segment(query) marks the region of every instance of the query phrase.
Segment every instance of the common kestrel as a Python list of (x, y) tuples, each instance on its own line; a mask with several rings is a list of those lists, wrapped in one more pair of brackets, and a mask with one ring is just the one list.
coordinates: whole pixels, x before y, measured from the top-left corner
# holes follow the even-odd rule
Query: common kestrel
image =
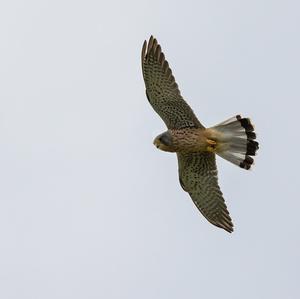
[(155, 138), (154, 145), (161, 150), (169, 152), (176, 152), (179, 166), (179, 180), (184, 191), (188, 192), (196, 206), (209, 222), (231, 233), (233, 229), (233, 224), (218, 183), (215, 154), (246, 170), (250, 169), (254, 159), (250, 156), (255, 156), (258, 146), (253, 126), (249, 118), (244, 118), (239, 115), (233, 117), (213, 127), (205, 128), (199, 121), (190, 107), (181, 96), (179, 89), (168, 63), (156, 39), (151, 36), (148, 43), (144, 42), (141, 55), (142, 69), (148, 101), (163, 120), (168, 130)]

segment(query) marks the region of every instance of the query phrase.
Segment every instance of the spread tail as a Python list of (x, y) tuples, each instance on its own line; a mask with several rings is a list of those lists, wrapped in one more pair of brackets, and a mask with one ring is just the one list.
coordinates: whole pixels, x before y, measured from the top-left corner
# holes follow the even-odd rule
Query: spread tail
[(238, 166), (247, 170), (250, 169), (254, 161), (254, 159), (250, 156), (255, 156), (257, 149), (258, 151), (259, 145), (257, 141), (255, 141), (256, 137), (253, 126), (249, 118), (242, 118), (239, 114), (211, 128), (216, 133), (217, 137), (217, 141), (218, 145), (216, 149), (216, 154), (225, 159)]

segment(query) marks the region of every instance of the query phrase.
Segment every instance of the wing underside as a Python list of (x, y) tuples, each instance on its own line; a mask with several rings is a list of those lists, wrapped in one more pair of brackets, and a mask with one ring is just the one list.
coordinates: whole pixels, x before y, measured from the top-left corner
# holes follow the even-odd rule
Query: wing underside
[(168, 63), (165, 58), (164, 54), (162, 53), (161, 48), (156, 39), (151, 36), (148, 43), (145, 41), (143, 45), (141, 58), (143, 75), (145, 83), (147, 98), (154, 109), (161, 117), (169, 129), (177, 129), (191, 127), (204, 128), (198, 120), (191, 108), (184, 100), (181, 95), (177, 84)]
[(179, 167), (179, 176), (181, 185), (185, 191), (189, 193), (193, 201), (202, 214), (204, 215), (209, 222), (229, 232), (233, 232), (233, 224), (223, 197), (222, 193), (218, 184), (217, 169), (215, 159), (215, 154), (206, 152), (202, 153), (193, 153), (183, 154), (179, 153), (177, 154)]

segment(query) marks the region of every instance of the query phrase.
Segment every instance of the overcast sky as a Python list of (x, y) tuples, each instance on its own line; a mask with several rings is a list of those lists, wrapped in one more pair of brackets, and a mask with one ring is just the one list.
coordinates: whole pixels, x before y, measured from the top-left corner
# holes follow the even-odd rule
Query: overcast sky
[[(0, 299), (82, 299), (113, 299), (218, 298), (231, 299), (300, 298), (299, 282), (300, 250), (299, 138), (300, 60), (300, 5), (298, 1), (232, 1), (100, 1), (49, 1), (1, 1), (0, 11)], [(169, 62), (182, 93), (204, 125), (211, 126), (238, 113), (251, 117), (256, 126), (260, 148), (253, 171), (247, 172), (218, 158), (219, 181), (235, 225), (234, 233), (230, 234), (209, 224), (179, 185), (176, 155), (156, 150), (152, 143), (154, 137), (166, 129), (146, 100), (140, 65), (141, 44), (152, 34), (156, 36)]]

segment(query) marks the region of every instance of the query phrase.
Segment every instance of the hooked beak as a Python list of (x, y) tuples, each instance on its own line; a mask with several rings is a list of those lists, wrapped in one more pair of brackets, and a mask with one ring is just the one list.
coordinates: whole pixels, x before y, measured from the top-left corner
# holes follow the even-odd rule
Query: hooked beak
[(154, 145), (158, 148), (159, 148), (159, 144), (156, 138), (153, 142)]

